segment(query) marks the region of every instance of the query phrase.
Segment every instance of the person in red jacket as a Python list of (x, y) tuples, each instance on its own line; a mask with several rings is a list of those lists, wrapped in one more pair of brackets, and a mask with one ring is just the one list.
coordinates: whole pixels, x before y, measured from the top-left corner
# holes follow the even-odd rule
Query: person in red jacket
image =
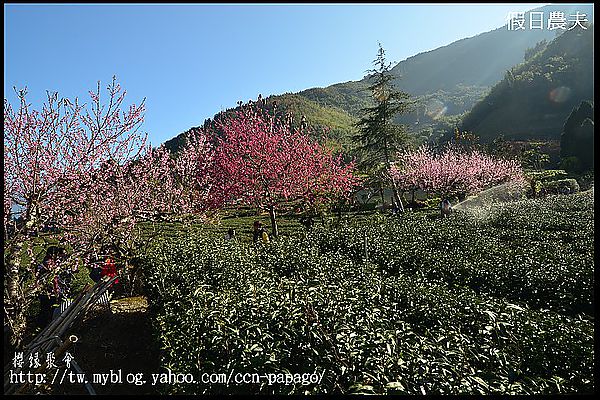
[[(117, 272), (116, 265), (113, 259), (110, 256), (106, 258), (105, 263), (102, 269), (100, 277), (102, 278), (106, 276), (110, 278), (111, 278), (117, 275)], [(114, 284), (118, 284), (118, 277), (114, 282)]]

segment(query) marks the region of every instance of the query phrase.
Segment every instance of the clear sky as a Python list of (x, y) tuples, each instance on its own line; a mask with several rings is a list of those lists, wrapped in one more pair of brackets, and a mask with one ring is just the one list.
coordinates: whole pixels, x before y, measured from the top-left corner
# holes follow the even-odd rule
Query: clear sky
[(148, 132), (151, 143), (157, 145), (204, 121), (223, 109), (235, 106), (237, 101), (255, 99), (260, 92), (264, 97), (363, 78), (376, 54), (378, 41), (382, 43), (389, 61), (401, 61), (420, 52), (426, 51), (503, 26), (509, 11), (528, 11), (544, 4), (519, 3), (499, 4), (383, 4), (379, 5), (349, 4), (255, 4), (168, 4), (4, 4), (4, 96), (15, 106), (16, 98), (12, 87), (28, 87), (28, 100), (36, 107), (40, 106), (47, 90), (59, 92), (60, 96), (89, 101), (87, 91), (95, 89), (98, 79), (105, 86), (114, 74), (127, 92), (127, 101), (137, 103), (145, 96), (147, 109), (143, 130)]

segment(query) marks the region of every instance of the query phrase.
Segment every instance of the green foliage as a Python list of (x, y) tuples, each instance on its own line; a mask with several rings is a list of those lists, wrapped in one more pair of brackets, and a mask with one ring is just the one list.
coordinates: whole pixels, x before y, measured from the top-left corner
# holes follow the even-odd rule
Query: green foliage
[(355, 117), (359, 117), (362, 109), (373, 105), (372, 99), (367, 90), (369, 86), (365, 79), (360, 81), (354, 81), (336, 84), (323, 88), (312, 88), (299, 92), (298, 95), (302, 96), (323, 107), (332, 107), (339, 108), (346, 111), (351, 115)]
[(359, 156), (358, 167), (369, 176), (367, 182), (372, 188), (377, 187), (381, 192), (391, 183), (393, 194), (393, 204), (400, 208), (402, 204), (397, 190), (393, 182), (389, 180), (387, 173), (398, 152), (407, 148), (411, 143), (405, 126), (396, 124), (392, 121), (394, 117), (408, 112), (414, 106), (409, 94), (396, 89), (393, 83), (394, 78), (391, 72), (391, 64), (386, 61), (384, 50), (380, 43), (377, 56), (373, 62), (376, 67), (368, 72), (372, 73), (369, 78), (370, 85), (368, 88), (371, 92), (375, 105), (371, 107), (367, 107), (362, 110), (362, 116), (356, 124), (359, 131), (353, 138), (357, 145), (357, 152)]
[(566, 170), (576, 172), (581, 172), (594, 169), (594, 117), (593, 102), (589, 101), (583, 101), (578, 107), (574, 108), (564, 124), (563, 131), (561, 135), (561, 158), (563, 158), (563, 165)]
[(84, 268), (80, 266), (73, 276), (73, 279), (71, 283), (70, 292), (73, 296), (78, 294), (84, 289), (86, 285), (94, 285), (95, 283), (89, 276), (90, 271), (88, 268)]
[(442, 198), (438, 196), (430, 196), (425, 199), (425, 206), (430, 209), (435, 210), (439, 210), (440, 204), (442, 202)]
[(563, 123), (573, 108), (582, 101), (593, 98), (593, 25), (585, 30), (579, 28), (568, 31), (556, 38), (524, 63), (510, 69), (503, 80), (494, 86), (486, 97), (476, 104), (470, 112), (463, 118), (461, 129), (471, 130), (479, 134), (484, 142), (488, 142), (502, 132), (507, 139), (558, 139)]
[(525, 168), (531, 168), (538, 171), (542, 170), (545, 165), (549, 163), (550, 159), (549, 155), (542, 152), (541, 149), (544, 143), (540, 142), (529, 142), (527, 146), (523, 150), (521, 157), (522, 163)]
[(482, 146), (480, 145), (479, 140), (479, 136), (471, 132), (465, 131), (461, 131), (457, 128), (454, 129), (453, 141), (459, 149), (463, 149), (463, 151), (480, 150)]
[(527, 194), (530, 197), (536, 197), (540, 194), (545, 183), (553, 181), (567, 178), (568, 176), (567, 171), (558, 169), (560, 170), (530, 170), (525, 172), (526, 179), (530, 182), (530, 187)]
[(594, 326), (589, 317), (593, 312), (594, 261), (593, 256), (593, 197), (589, 192), (575, 195), (519, 202), (499, 208), (483, 221), (458, 212), (448, 219), (436, 219), (422, 213), (407, 213), (400, 219), (377, 215), (366, 220), (319, 228), (268, 244), (250, 245), (217, 237), (188, 232), (161, 239), (143, 259), (162, 348), (163, 365), (176, 373), (222, 372), (279, 373), (323, 373), (321, 384), (295, 385), (178, 384), (163, 387), (167, 393), (298, 393), (505, 394), (579, 393), (593, 391)]
[(582, 174), (575, 174), (574, 176), (578, 183), (582, 191), (584, 190), (588, 190), (593, 186), (594, 182), (594, 174), (593, 170)]
[(582, 169), (581, 164), (578, 158), (574, 156), (568, 156), (570, 157), (566, 157), (561, 160), (560, 167), (565, 170), (572, 171), (578, 171)]
[(526, 172), (526, 176), (530, 179), (537, 180), (543, 182), (548, 182), (560, 179), (565, 179), (568, 175), (566, 171), (561, 169), (553, 170), (547, 169), (549, 170), (544, 170), (532, 171)]
[(576, 179), (570, 178), (571, 179), (565, 179), (552, 181), (542, 184), (542, 190), (547, 194), (562, 194), (575, 193), (580, 191), (580, 187)]
[(524, 60), (527, 61), (545, 49), (548, 43), (549, 42), (545, 39), (535, 44), (537, 45), (533, 46), (535, 47), (528, 48), (525, 52), (524, 56)]
[(486, 152), (498, 158), (503, 159), (510, 158), (512, 150), (512, 147), (508, 141), (504, 137), (502, 134), (497, 137), (489, 144), (488, 144), (486, 148)]
[(391, 63), (386, 62), (385, 52), (380, 43), (377, 57), (373, 62), (375, 69), (369, 71), (371, 74), (368, 89), (372, 95), (375, 105), (362, 109), (362, 116), (356, 124), (360, 131), (353, 138), (357, 144), (360, 156), (359, 165), (365, 172), (379, 169), (382, 165), (388, 169), (397, 152), (406, 147), (407, 138), (405, 127), (396, 124), (391, 121), (396, 115), (406, 113), (412, 105), (409, 94), (396, 90), (392, 81), (394, 76), (390, 73)]

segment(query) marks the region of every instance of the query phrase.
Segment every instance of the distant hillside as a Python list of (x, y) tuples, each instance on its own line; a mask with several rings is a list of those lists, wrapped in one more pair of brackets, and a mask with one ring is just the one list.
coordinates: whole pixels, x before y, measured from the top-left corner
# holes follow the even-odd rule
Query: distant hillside
[(354, 124), (358, 119), (352, 116), (346, 111), (338, 107), (321, 105), (304, 97), (297, 94), (286, 94), (278, 96), (272, 96), (266, 99), (269, 109), (273, 101), (277, 101), (278, 106), (294, 115), (294, 123), (298, 123), (303, 114), (309, 123), (317, 132), (322, 132), (323, 128), (329, 128), (328, 138), (346, 146), (350, 145), (348, 140), (356, 130)]
[[(398, 118), (397, 122), (413, 125), (419, 121), (418, 127), (413, 126), (413, 130), (425, 128), (433, 124), (443, 115), (457, 115), (469, 111), (491, 87), (502, 79), (506, 71), (524, 60), (525, 51), (543, 40), (552, 41), (558, 32), (545, 29), (512, 31), (505, 26), (500, 28), (468, 38), (462, 39), (445, 46), (410, 57), (396, 65), (392, 71), (398, 77), (395, 81), (396, 86), (414, 96), (419, 102), (419, 106), (415, 112), (408, 116)], [(365, 76), (362, 80), (337, 84), (324, 88), (312, 88), (297, 93), (320, 104), (328, 106), (336, 106), (347, 111), (352, 115), (358, 116), (362, 107), (369, 104), (369, 94), (363, 90), (368, 86), (369, 76)], [(577, 11), (587, 14), (588, 20), (593, 21), (593, 9), (591, 4), (584, 5), (569, 4), (565, 5), (548, 5), (531, 11), (542, 11), (546, 20), (550, 12), (561, 11), (567, 16)], [(529, 12), (525, 19), (529, 22)], [(514, 10), (518, 10), (517, 3)]]
[[(397, 75), (396, 86), (412, 95), (417, 104), (415, 111), (408, 115), (398, 117), (396, 122), (407, 124), (411, 132), (424, 138), (446, 129), (468, 111), (489, 92), (490, 88), (502, 79), (507, 70), (524, 61), (525, 52), (543, 40), (551, 41), (558, 31), (536, 30), (509, 31), (505, 26), (500, 28), (468, 38), (462, 39), (445, 46), (410, 57), (394, 66), (393, 73)], [(332, 129), (330, 135), (346, 149), (350, 146), (348, 133), (353, 130), (352, 124), (360, 115), (360, 109), (373, 104), (369, 93), (366, 89), (370, 77), (366, 76), (361, 80), (335, 84), (324, 88), (311, 88), (297, 93), (268, 97), (269, 101), (280, 101), (282, 113), (287, 108), (291, 109), (298, 119), (304, 114), (310, 124), (317, 126), (329, 125)], [(588, 20), (593, 21), (592, 5), (546, 5), (533, 11), (543, 11), (546, 19), (552, 11), (562, 11), (567, 16), (576, 11), (587, 14)], [(176, 149), (183, 138), (175, 138), (165, 143), (170, 148)], [(520, 8), (515, 3), (515, 12)]]
[(490, 93), (476, 105), (464, 118), (461, 125), (462, 129), (471, 131), (479, 136), (483, 142), (490, 141), (502, 133), (506, 139), (559, 139), (565, 121), (573, 109), (583, 100), (593, 100), (593, 25), (586, 30), (578, 28), (567, 31), (548, 44), (546, 48), (527, 61), (513, 68), (505, 74), (504, 79), (492, 88)]
[[(264, 108), (272, 112), (274, 101), (277, 105), (277, 115), (283, 117), (287, 112), (291, 112), (294, 117), (293, 122), (293, 126), (299, 126), (302, 116), (305, 116), (308, 124), (313, 130), (315, 134), (315, 138), (320, 140), (325, 128), (327, 128), (327, 137), (331, 146), (339, 148), (341, 146), (345, 152), (350, 150), (351, 144), (349, 140), (355, 131), (354, 124), (358, 118), (352, 116), (347, 112), (335, 106), (323, 106), (297, 94), (287, 94), (271, 96), (265, 99), (265, 104)], [(177, 152), (182, 145), (185, 137), (189, 131), (187, 131), (164, 143), (167, 148), (173, 152)], [(237, 107), (216, 114), (214, 118), (206, 120), (202, 127), (216, 129), (215, 121), (219, 120), (227, 115), (233, 114)], [(191, 129), (198, 129), (198, 126)]]

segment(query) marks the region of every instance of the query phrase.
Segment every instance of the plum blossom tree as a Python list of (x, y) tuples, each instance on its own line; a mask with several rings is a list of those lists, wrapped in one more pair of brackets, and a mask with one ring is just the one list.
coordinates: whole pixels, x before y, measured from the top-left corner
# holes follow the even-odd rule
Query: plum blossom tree
[(209, 193), (207, 174), (210, 163), (210, 149), (200, 135), (187, 142), (178, 158), (173, 159), (167, 149), (163, 146), (156, 148), (148, 147), (143, 154), (120, 165), (111, 162), (93, 173), (85, 189), (84, 202), (65, 219), (62, 227), (71, 244), (77, 243), (80, 250), (87, 247), (86, 256), (98, 252), (102, 246), (108, 244), (119, 253), (120, 258), (125, 259), (133, 257), (139, 245), (138, 241), (139, 235), (132, 235), (132, 231), (138, 222), (162, 220), (184, 213), (200, 213), (207, 209), (209, 205), (207, 200)]
[(445, 198), (453, 196), (464, 197), (495, 185), (510, 181), (517, 183), (524, 183), (524, 177), (522, 169), (517, 161), (511, 160), (497, 159), (478, 150), (467, 152), (451, 146), (444, 149), (440, 154), (436, 154), (426, 146), (422, 146), (416, 150), (406, 151), (400, 155), (398, 163), (390, 167), (390, 175), (398, 186), (406, 190), (413, 190), (420, 189), (427, 193), (432, 193), (440, 195)]
[(173, 183), (179, 190), (170, 193), (176, 194), (175, 204), (178, 204), (179, 211), (188, 212), (201, 213), (221, 204), (213, 200), (213, 184), (214, 180), (212, 175), (214, 160), (214, 147), (211, 141), (211, 136), (206, 134), (205, 130), (193, 128), (189, 133), (182, 148), (173, 162), (171, 170), (174, 181)]
[(212, 199), (220, 203), (231, 202), (241, 202), (269, 212), (273, 235), (278, 236), (275, 210), (293, 202), (311, 205), (326, 204), (341, 196), (345, 196), (357, 182), (357, 178), (353, 175), (353, 164), (343, 165), (341, 155), (336, 157), (332, 152), (310, 138), (305, 128), (294, 129), (288, 124), (251, 105), (244, 105), (235, 117), (219, 122), (218, 128), (223, 134), (216, 138), (216, 144), (212, 177), (214, 183)]
[[(108, 96), (104, 103), (101, 98), (100, 81), (95, 92), (89, 92), (91, 100), (89, 108), (50, 92), (41, 111), (33, 110), (26, 100), (26, 89), (17, 92), (20, 103), (18, 110), (14, 111), (8, 100), (4, 101), (4, 228), (5, 300), (4, 315), (11, 328), (13, 341), (18, 344), (26, 327), (25, 313), (40, 288), (35, 278), (37, 254), (33, 250), (57, 242), (65, 245), (72, 250), (71, 260), (79, 259), (85, 262), (104, 245), (110, 245), (114, 248), (125, 249), (131, 242), (132, 229), (140, 219), (151, 219), (166, 213), (193, 211), (192, 205), (201, 203), (203, 199), (199, 189), (205, 183), (189, 172), (190, 168), (198, 169), (210, 160), (210, 149), (200, 137), (189, 144), (186, 156), (174, 161), (164, 148), (154, 149), (146, 145), (146, 135), (137, 132), (143, 120), (144, 102), (130, 105), (126, 111), (122, 111), (125, 93), (114, 78), (107, 88)], [(47, 235), (41, 233), (48, 224), (56, 228), (55, 234)]]
[[(136, 133), (143, 119), (144, 101), (139, 106), (131, 105), (127, 113), (120, 110), (125, 94), (114, 79), (109, 88), (109, 105), (102, 105), (100, 99), (100, 82), (96, 92), (90, 92), (92, 103), (89, 110), (75, 100), (59, 99), (57, 93), (48, 93), (48, 98), (41, 111), (33, 110), (26, 100), (26, 89), (17, 92), (20, 103), (19, 109), (15, 112), (6, 98), (4, 102), (4, 187), (5, 203), (4, 212), (5, 314), (13, 333), (13, 339), (18, 341), (25, 328), (25, 312), (38, 288), (34, 279), (36, 258), (33, 253), (34, 243), (30, 238), (36, 235), (49, 223), (60, 225), (69, 223), (75, 210), (79, 210), (85, 202), (85, 186), (93, 172), (109, 161), (116, 164), (122, 163), (129, 157), (138, 154), (146, 138)], [(21, 223), (10, 230), (8, 225), (16, 215)], [(21, 258), (24, 250), (29, 257), (29, 265), (24, 266)]]

